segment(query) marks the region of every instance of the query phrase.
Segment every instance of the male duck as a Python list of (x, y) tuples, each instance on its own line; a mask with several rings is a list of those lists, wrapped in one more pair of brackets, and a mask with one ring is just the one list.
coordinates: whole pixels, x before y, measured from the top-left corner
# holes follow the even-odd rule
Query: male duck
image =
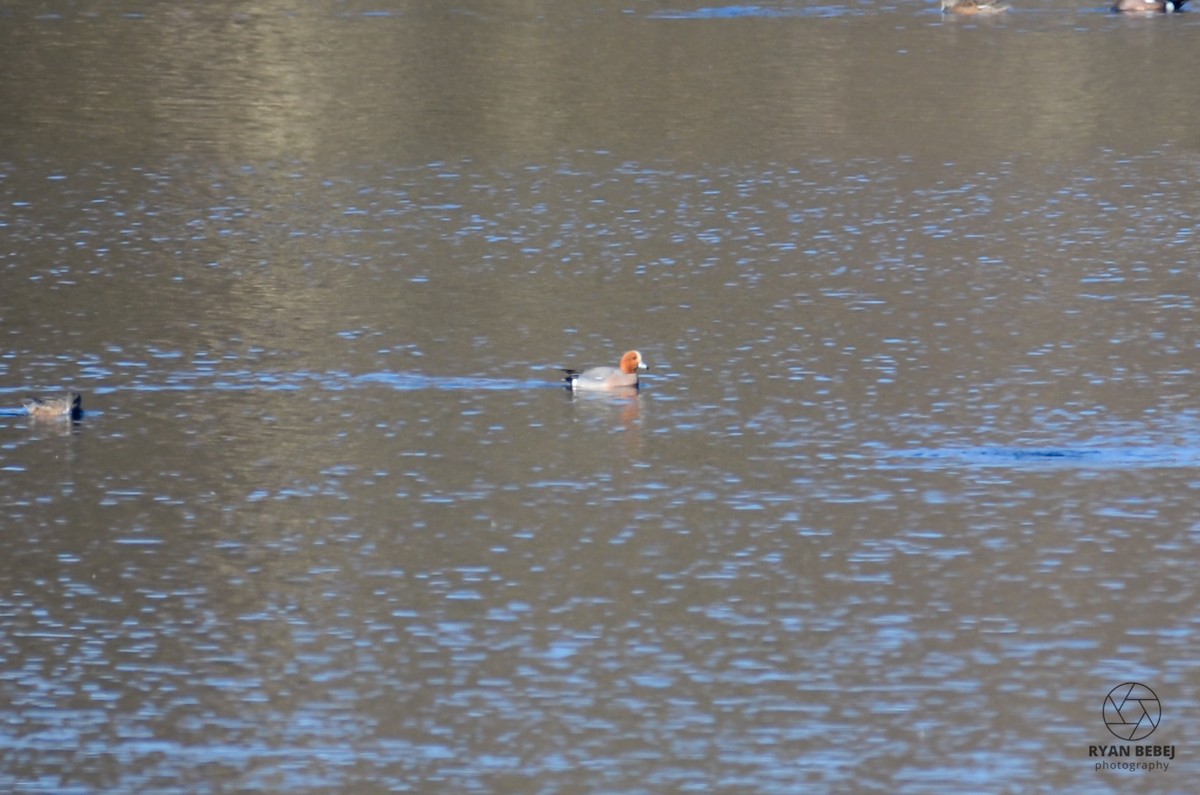
[(638, 370), (648, 369), (648, 365), (644, 362), (640, 353), (633, 349), (623, 355), (617, 367), (595, 367), (580, 371), (564, 368), (565, 380), (569, 388), (575, 391), (623, 391), (639, 388)]

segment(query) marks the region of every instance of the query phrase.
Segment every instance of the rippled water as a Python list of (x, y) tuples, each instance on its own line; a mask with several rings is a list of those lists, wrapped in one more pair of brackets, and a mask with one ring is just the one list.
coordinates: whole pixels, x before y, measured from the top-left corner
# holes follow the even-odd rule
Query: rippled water
[[(829, 107), (873, 130), (946, 87), (940, 46), (1046, 52), (1078, 39), (1124, 58), (1140, 43), (1171, 49), (1191, 19), (1117, 20), (1098, 13), (1023, 9), (998, 24), (944, 23), (926, 7), (632, 6), (619, 14), (580, 3), (532, 19), (520, 8), (410, 6), (227, 16), (189, 5), (33, 19), (7, 5), (10, 41), (38, 53), (147, 27), (176, 30), (184, 54), (245, 91), (208, 98), (168, 67), (151, 95), (171, 113), (136, 117), (126, 144), (59, 126), (120, 113), (49, 106), (10, 121), (11, 155), (0, 164), (0, 329), (0, 674), (0, 788), (20, 792), (741, 792), (1184, 791), (1195, 724), (1198, 409), (1195, 400), (1195, 204), (1200, 162), (1186, 133), (1122, 149), (1078, 126), (1082, 106), (1049, 104), (1030, 137), (1021, 118), (965, 147), (981, 115), (897, 120), (885, 147), (856, 132), (824, 149)], [(266, 74), (222, 55), (196, 22), (259, 46), (276, 77), (297, 64), (313, 18), (324, 21), (345, 62), (317, 47), (312, 80), (338, 83), (414, 27), (442, 34), (404, 63), (405, 92), (342, 93), (343, 113), (251, 103), (248, 79)], [(811, 44), (837, 34), (849, 42), (891, 42), (874, 63), (882, 77), (899, 51), (917, 56), (918, 90), (883, 106), (860, 76), (849, 96), (806, 84), (813, 107), (782, 121), (778, 84), (743, 80), (787, 67), (789, 35)], [(1149, 684), (1162, 701), (1162, 725), (1147, 742), (1179, 749), (1168, 772), (1098, 771), (1088, 746), (1117, 743), (1101, 717), (1104, 694), (1127, 680)], [(549, 101), (539, 64), (592, 32), (609, 45), (631, 35), (648, 84), (587, 76), (596, 53), (567, 68)], [(665, 125), (677, 151), (664, 152), (647, 111), (673, 74), (691, 85), (706, 61), (692, 45), (730, 39), (710, 94), (684, 91), (661, 114), (712, 118), (715, 131)], [(632, 346), (652, 365), (635, 397), (568, 394), (558, 367), (613, 363)], [(24, 393), (69, 388), (85, 393), (81, 422), (32, 421), (17, 412)], [(445, 43), (473, 43), (439, 101), (422, 67), (443, 63)], [(612, 120), (556, 132), (554, 112), (590, 120), (592, 103), (632, 129), (601, 146)], [(501, 71), (509, 102), (465, 101), (462, 84)], [(423, 109), (392, 149), (360, 149), (415, 104)], [(1187, 129), (1157, 103), (1146, 98), (1154, 130)], [(743, 119), (720, 124), (741, 75)], [(136, 53), (107, 67), (149, 76)], [(1004, 105), (1014, 84), (1003, 78), (989, 98)], [(835, 46), (803, 67), (845, 57)], [(309, 100), (302, 79), (280, 80)]]

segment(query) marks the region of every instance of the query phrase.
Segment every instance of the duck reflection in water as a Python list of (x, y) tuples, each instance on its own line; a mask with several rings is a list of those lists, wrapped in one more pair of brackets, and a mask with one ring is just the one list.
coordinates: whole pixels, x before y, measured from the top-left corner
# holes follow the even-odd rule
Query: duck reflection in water
[(72, 392), (67, 395), (47, 398), (35, 397), (28, 397), (22, 400), (22, 404), (28, 416), (38, 419), (45, 419), (68, 418), (76, 421), (82, 416), (81, 393)]

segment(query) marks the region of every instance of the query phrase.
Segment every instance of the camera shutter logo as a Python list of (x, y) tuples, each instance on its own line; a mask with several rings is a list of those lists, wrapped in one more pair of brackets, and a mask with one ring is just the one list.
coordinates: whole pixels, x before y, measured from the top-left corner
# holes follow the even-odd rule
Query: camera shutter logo
[(1114, 687), (1105, 698), (1103, 708), (1103, 715), (1106, 726), (1113, 735), (1124, 741), (1138, 741), (1150, 735), (1158, 726), (1161, 716), (1161, 704), (1156, 694), (1147, 686), (1134, 682), (1127, 682)]

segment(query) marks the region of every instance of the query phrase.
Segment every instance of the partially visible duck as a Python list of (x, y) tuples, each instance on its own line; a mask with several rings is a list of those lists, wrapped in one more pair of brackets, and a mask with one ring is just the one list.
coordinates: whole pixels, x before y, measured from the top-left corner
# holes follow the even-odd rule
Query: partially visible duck
[[(986, 15), (997, 14), (1008, 10), (1010, 6), (1002, 4), (994, 0), (941, 0), (942, 12), (966, 15)], [(1120, 3), (1128, 0), (1119, 0)]]
[(52, 398), (28, 397), (22, 400), (22, 404), (29, 416), (36, 418), (49, 418), (68, 417), (72, 419), (78, 419), (82, 414), (81, 393), (71, 392), (66, 395)]
[(564, 368), (565, 380), (569, 388), (575, 391), (625, 391), (638, 388), (639, 382), (637, 370), (649, 369), (637, 350), (630, 350), (623, 355), (617, 367), (595, 367), (580, 371)]
[(1181, 9), (1188, 0), (1118, 0), (1111, 10), (1117, 13), (1170, 13)]

